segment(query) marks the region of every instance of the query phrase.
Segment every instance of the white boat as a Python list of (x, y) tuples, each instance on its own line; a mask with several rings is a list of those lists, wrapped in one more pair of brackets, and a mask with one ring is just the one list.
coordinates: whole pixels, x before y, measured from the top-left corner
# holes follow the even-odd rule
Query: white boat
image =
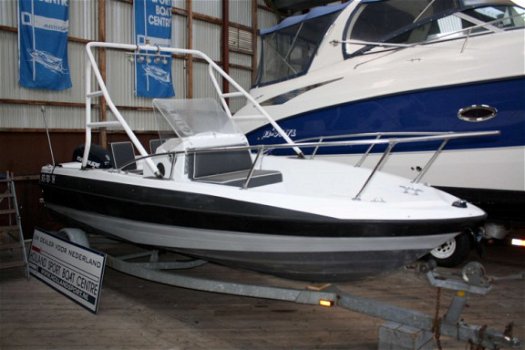
[[(451, 133), (401, 139), (365, 140), (337, 143), (292, 143), (276, 123), (276, 128), (287, 142), (279, 145), (252, 146), (233, 122), (224, 98), (241, 95), (258, 103), (207, 56), (195, 50), (91, 42), (87, 45), (86, 96), (86, 144), (80, 161), (42, 166), (41, 181), (45, 206), (70, 224), (137, 244), (164, 248), (207, 260), (282, 276), (314, 281), (341, 281), (373, 275), (398, 268), (417, 259), (465, 230), (476, 229), (485, 220), (485, 213), (475, 206), (420, 182), (384, 173), (378, 170), (387, 159), (393, 145), (469, 138), (474, 136), (493, 137), (498, 133)], [(98, 69), (92, 49), (97, 47), (130, 51), (159, 50), (168, 54), (191, 54), (208, 62), (210, 77), (225, 108), (212, 99), (183, 100), (157, 99), (153, 103), (160, 116), (159, 131), (165, 141), (148, 153), (113, 103)], [(387, 145), (384, 156), (374, 169), (370, 169), (316, 159), (305, 159), (302, 149), (309, 147), (338, 147), (364, 144)], [(139, 154), (122, 161), (122, 142), (112, 152), (112, 166), (105, 153), (97, 161), (91, 145), (91, 129), (110, 126), (123, 128), (130, 139), (128, 151), (133, 145)], [(103, 95), (116, 121), (96, 122), (91, 119), (91, 99)], [(239, 92), (223, 94), (215, 77), (218, 73)], [(291, 157), (270, 156), (266, 151), (287, 148), (298, 154)], [(100, 90), (92, 91), (92, 70)], [(274, 123), (259, 104), (258, 111)]]
[[(307, 14), (287, 18), (276, 26), (260, 32), (262, 45), (258, 78), (250, 93), (272, 116), (294, 141), (347, 140), (359, 138), (355, 134), (382, 132), (381, 137), (425, 131), (429, 133), (498, 130), (502, 132), (499, 138), (482, 138), (450, 142), (438, 158), (433, 169), (425, 175), (425, 181), (482, 206), (493, 217), (522, 219), (525, 197), (525, 2), (516, 0), (424, 0), (418, 1), (396, 0), (372, 1), (356, 0), (337, 5), (314, 8)], [(251, 144), (282, 143), (283, 139), (270, 123), (261, 117), (250, 102), (234, 116)], [(416, 176), (433, 151), (428, 144), (415, 144), (398, 148), (383, 170), (403, 176)], [(356, 164), (364, 148), (321, 148), (317, 154), (327, 159), (350, 164)], [(376, 148), (363, 166), (372, 166), (384, 149)]]

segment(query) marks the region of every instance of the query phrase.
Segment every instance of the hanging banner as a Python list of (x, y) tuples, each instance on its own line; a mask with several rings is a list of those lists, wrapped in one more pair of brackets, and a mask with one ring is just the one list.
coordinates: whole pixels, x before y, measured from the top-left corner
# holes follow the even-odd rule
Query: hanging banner
[[(141, 45), (146, 44), (171, 47), (172, 4), (171, 0), (136, 0), (133, 2), (134, 13), (135, 43)], [(170, 97), (174, 96), (174, 91), (171, 76), (172, 59), (170, 55), (161, 54), (156, 51), (141, 51), (135, 55), (135, 91), (137, 96), (148, 97), (152, 98), (157, 97)]]
[(56, 90), (68, 89), (72, 86), (69, 70), (67, 49), (69, 21), (68, 17), (69, 9), (68, 0), (45, 1), (39, 0), (19, 0), (18, 13), (19, 69), (19, 82), (21, 86), (28, 88), (38, 88)]

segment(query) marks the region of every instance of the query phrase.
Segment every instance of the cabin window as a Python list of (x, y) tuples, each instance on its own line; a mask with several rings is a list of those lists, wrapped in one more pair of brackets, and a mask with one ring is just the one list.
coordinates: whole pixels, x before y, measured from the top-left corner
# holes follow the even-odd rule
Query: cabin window
[(412, 29), (401, 35), (392, 38), (387, 42), (398, 43), (414, 43), (435, 40), (459, 38), (474, 34), (493, 32), (521, 27), (524, 25), (523, 19), (524, 10), (514, 6), (487, 6), (478, 8), (466, 10), (444, 17), (430, 21)]
[(523, 27), (524, 25), (525, 9), (510, 4), (500, 5), (483, 6), (483, 1), (472, 1), (468, 4), (463, 0), (459, 5), (457, 1), (444, 0), (436, 1), (391, 0), (384, 2), (374, 2), (361, 5), (350, 19), (345, 34), (346, 43), (345, 51), (346, 57), (365, 53), (377, 47), (374, 43), (407, 44), (423, 43), (434, 40), (447, 40), (474, 34), (479, 34)]
[(453, 0), (442, 0), (438, 1), (428, 0), (417, 1), (411, 0), (391, 0), (378, 2), (364, 3), (357, 9), (354, 15), (350, 18), (350, 22), (347, 28), (347, 39), (354, 40), (377, 42), (382, 42), (386, 38), (406, 27), (411, 25), (415, 22), (421, 21), (432, 16), (436, 13), (453, 6)]
[(260, 86), (293, 78), (305, 74), (309, 67), (326, 32), (340, 12), (340, 11), (295, 24), (272, 32), (261, 36), (262, 45), (261, 48), (261, 56), (256, 86)]

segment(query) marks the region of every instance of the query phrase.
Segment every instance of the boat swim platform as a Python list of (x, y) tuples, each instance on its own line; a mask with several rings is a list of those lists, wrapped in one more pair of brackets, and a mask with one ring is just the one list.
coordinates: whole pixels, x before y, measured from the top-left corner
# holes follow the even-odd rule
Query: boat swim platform
[[(378, 349), (379, 333), (385, 330), (385, 320), (335, 307), (325, 307), (274, 300), (198, 291), (166, 285), (138, 278), (108, 268), (105, 273), (99, 311), (94, 315), (33, 277), (28, 281), (22, 273), (16, 269), (2, 271), (0, 278), (0, 349), (271, 349)], [(436, 309), (437, 288), (430, 286), (423, 275), (409, 269), (352, 283), (338, 283), (337, 287), (346, 293), (433, 315)], [(460, 316), (467, 324), (485, 326), (502, 332), (510, 321), (514, 322), (513, 335), (521, 340), (525, 339), (525, 280), (521, 279), (498, 280), (489, 293), (483, 296), (468, 294), (468, 306)], [(283, 288), (304, 289), (307, 284), (212, 264), (206, 264), (196, 269), (178, 271), (177, 274), (205, 279), (220, 279), (226, 282), (240, 282), (253, 285), (270, 285)], [(509, 246), (492, 246), (482, 262), (489, 276), (508, 276), (522, 273), (525, 268), (524, 252)], [(440, 289), (439, 310), (442, 318), (455, 294), (454, 290)], [(438, 338), (442, 349), (465, 349), (467, 343), (442, 335)], [(112, 255), (126, 254), (130, 248), (129, 244), (107, 244), (103, 250)], [(452, 274), (460, 274), (462, 269), (440, 269)], [(327, 286), (315, 285), (320, 291), (325, 290)], [(480, 260), (474, 252), (470, 260)], [(433, 348), (438, 348), (436, 340), (432, 338)]]

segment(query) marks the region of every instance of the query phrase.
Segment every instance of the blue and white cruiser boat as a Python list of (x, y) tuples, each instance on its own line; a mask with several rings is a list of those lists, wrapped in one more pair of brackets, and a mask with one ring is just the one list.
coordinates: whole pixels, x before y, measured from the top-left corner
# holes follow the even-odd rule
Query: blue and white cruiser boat
[[(275, 27), (260, 31), (262, 46), (258, 78), (250, 93), (294, 140), (349, 140), (362, 133), (410, 134), (414, 132), (429, 132), (501, 130), (501, 136), (497, 138), (473, 139), (450, 142), (437, 159), (434, 168), (425, 175), (425, 181), (483, 206), (490, 214), (521, 217), (525, 197), (525, 2), (517, 0), (387, 0), (381, 1), (355, 0), (340, 5), (319, 7), (304, 15), (287, 18)], [(258, 115), (253, 106), (249, 103), (236, 114), (236, 119), (251, 144), (279, 143), (283, 140), (270, 124)], [(426, 144), (398, 148), (383, 170), (405, 176), (415, 176), (431, 155)], [(316, 153), (328, 159), (353, 164), (359, 159), (353, 152), (362, 152), (360, 148), (339, 147), (319, 149)], [(378, 159), (371, 155), (368, 166)], [(383, 152), (380, 147), (371, 151)]]

